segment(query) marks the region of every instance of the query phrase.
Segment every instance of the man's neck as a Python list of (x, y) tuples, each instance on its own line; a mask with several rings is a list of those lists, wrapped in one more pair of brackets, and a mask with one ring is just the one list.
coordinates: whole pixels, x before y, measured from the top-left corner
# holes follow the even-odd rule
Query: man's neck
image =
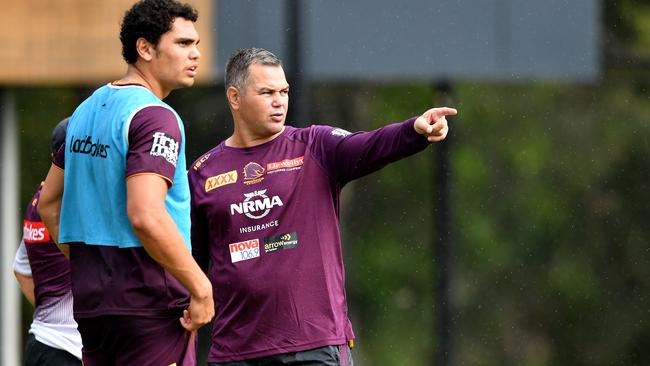
[(139, 84), (148, 89), (160, 99), (162, 100), (169, 95), (170, 91), (165, 91), (157, 80), (148, 73), (143, 69), (139, 68), (136, 64), (129, 64), (127, 70), (126, 74), (120, 79), (115, 82), (121, 84)]

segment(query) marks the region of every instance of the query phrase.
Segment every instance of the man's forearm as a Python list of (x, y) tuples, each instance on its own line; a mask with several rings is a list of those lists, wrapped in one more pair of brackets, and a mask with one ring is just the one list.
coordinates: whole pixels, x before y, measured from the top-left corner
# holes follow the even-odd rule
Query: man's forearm
[(61, 205), (62, 205), (64, 172), (62, 169), (54, 165), (52, 165), (45, 180), (40, 196), (37, 210), (53, 241), (58, 244), (59, 225)]
[(193, 297), (200, 298), (212, 297), (211, 283), (193, 258), (177, 228), (175, 223), (166, 211), (160, 212), (143, 213), (139, 216), (133, 215), (131, 219), (134, 231), (148, 254), (183, 285)]

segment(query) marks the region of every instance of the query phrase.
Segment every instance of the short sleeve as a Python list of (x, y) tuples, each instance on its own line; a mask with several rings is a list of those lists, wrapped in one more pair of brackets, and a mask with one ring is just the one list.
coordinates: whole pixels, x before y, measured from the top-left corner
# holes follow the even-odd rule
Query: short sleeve
[(134, 115), (129, 126), (128, 135), (128, 151), (126, 161), (126, 177), (138, 174), (157, 174), (172, 184), (180, 151), (181, 137), (180, 125), (174, 112), (167, 108), (160, 106), (151, 106), (143, 109)]
[(29, 261), (24, 241), (21, 241), (15, 256), (13, 266), (14, 271), (23, 275), (32, 277), (31, 267)]

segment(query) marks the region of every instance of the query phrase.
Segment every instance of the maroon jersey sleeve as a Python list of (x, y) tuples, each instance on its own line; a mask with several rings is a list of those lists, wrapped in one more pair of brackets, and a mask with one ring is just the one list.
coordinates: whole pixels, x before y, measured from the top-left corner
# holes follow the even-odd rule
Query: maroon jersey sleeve
[(426, 148), (429, 144), (428, 140), (414, 130), (413, 125), (416, 118), (412, 118), (403, 122), (391, 124), (372, 131), (351, 133), (341, 129), (327, 126), (313, 126), (314, 139), (316, 143), (312, 145), (315, 155), (333, 179), (343, 184), (376, 171), (390, 163), (414, 154)]
[(138, 174), (153, 174), (161, 176), (172, 184), (181, 145), (181, 132), (176, 115), (170, 110), (161, 106), (151, 106), (143, 109), (134, 115), (130, 124), (128, 134), (128, 151), (126, 159), (126, 177)]

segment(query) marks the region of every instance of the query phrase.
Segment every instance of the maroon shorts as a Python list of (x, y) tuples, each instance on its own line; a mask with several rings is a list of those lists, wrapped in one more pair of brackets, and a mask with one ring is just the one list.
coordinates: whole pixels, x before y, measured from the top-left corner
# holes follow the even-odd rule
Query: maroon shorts
[(83, 346), (82, 351), (82, 359), (84, 366), (112, 366), (117, 365), (166, 366), (171, 365), (184, 366), (196, 364), (196, 332), (187, 332), (180, 324), (179, 317), (169, 317), (108, 315), (98, 317), (77, 319), (78, 327), (81, 334)]

